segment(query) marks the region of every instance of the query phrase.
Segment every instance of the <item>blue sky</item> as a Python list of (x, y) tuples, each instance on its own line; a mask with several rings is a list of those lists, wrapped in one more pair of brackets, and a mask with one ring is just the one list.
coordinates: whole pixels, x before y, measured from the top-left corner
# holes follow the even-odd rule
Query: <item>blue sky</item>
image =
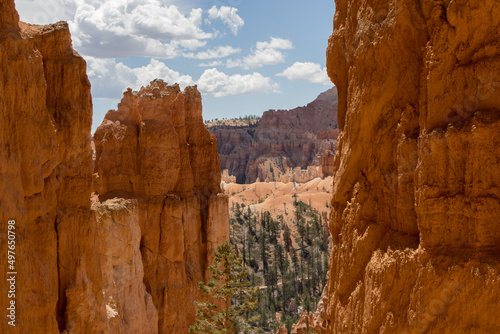
[(16, 5), (22, 20), (31, 23), (44, 24), (61, 20), (69, 21), (75, 49), (87, 60), (89, 78), (91, 82), (94, 108), (93, 132), (101, 122), (107, 110), (116, 107), (126, 87), (137, 89), (158, 77), (170, 83), (179, 82), (182, 88), (188, 85), (197, 84), (203, 98), (204, 119), (236, 117), (249, 114), (260, 115), (268, 109), (287, 109), (307, 104), (321, 92), (331, 87), (325, 71), (325, 54), (328, 37), (331, 33), (335, 7), (333, 0), (311, 0), (307, 1), (287, 0), (215, 0), (211, 1), (191, 0), (47, 0), (43, 2), (34, 0), (17, 0)]

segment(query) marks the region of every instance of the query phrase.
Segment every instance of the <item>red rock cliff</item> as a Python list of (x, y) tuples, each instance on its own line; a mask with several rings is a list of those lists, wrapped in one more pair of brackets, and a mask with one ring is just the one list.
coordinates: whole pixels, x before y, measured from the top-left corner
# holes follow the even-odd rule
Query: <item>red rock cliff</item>
[[(84, 60), (73, 51), (67, 23), (59, 23), (43, 27), (20, 24), (12, 1), (2, 1), (0, 8), (0, 111), (2, 115), (0, 126), (0, 226), (2, 230), (0, 244), (3, 253), (7, 251), (7, 220), (16, 220), (16, 255), (15, 270), (8, 270), (6, 260), (1, 263), (2, 279), (0, 284), (2, 312), (1, 332), (35, 333), (40, 332), (55, 333), (65, 326), (66, 289), (72, 284), (79, 261), (86, 262), (88, 266), (97, 267), (95, 254), (89, 247), (93, 242), (94, 225), (89, 201), (92, 181), (92, 162), (89, 148), (92, 108), (89, 82), (85, 73), (86, 67)], [(16, 327), (8, 326), (6, 319), (8, 300), (6, 275), (8, 271), (17, 271), (16, 288)], [(97, 283), (101, 279), (97, 271), (88, 271), (88, 277)]]
[(188, 326), (194, 322), (195, 312), (193, 300), (201, 298), (196, 284), (206, 278), (207, 269), (217, 244), (228, 238), (228, 200), (220, 188), (220, 166), (217, 150), (217, 140), (205, 128), (202, 117), (201, 96), (195, 87), (187, 87), (182, 93), (177, 85), (169, 86), (161, 80), (157, 80), (138, 92), (127, 90), (117, 110), (110, 110), (94, 135), (96, 150), (95, 170), (97, 178), (97, 190), (102, 201), (115, 196), (138, 201), (138, 218), (141, 234), (141, 251), (144, 264), (144, 280), (147, 290), (151, 295), (159, 317), (158, 329), (160, 333), (176, 333), (187, 332)]
[[(118, 111), (111, 111), (96, 134), (97, 157), (94, 176), (90, 144), (92, 106), (85, 62), (72, 48), (67, 24), (61, 23), (45, 26), (31, 26), (20, 22), (12, 0), (0, 3), (0, 127), (0, 246), (6, 255), (8, 220), (15, 220), (16, 261), (10, 269), (5, 256), (0, 267), (2, 273), (0, 302), (2, 313), (0, 333), (164, 333), (185, 332), (194, 318), (193, 298), (198, 298), (196, 283), (205, 278), (207, 265), (217, 243), (228, 238), (227, 198), (220, 191), (220, 169), (215, 140), (204, 127), (201, 115), (201, 96), (194, 87), (181, 93), (178, 88), (158, 82), (138, 93), (127, 92)], [(12, 286), (7, 280), (9, 271), (17, 271), (15, 288), (16, 317), (15, 328), (6, 321), (11, 300), (7, 293)], [(100, 197), (91, 199), (92, 189), (97, 189)]]
[(496, 333), (500, 331), (500, 149), (500, 5), (496, 0), (448, 1), (399, 1), (373, 0), (365, 1), (337, 0), (333, 34), (330, 38), (327, 53), (328, 72), (339, 91), (338, 121), (341, 132), (334, 164), (334, 190), (330, 225), (334, 246), (331, 258), (328, 300), (328, 333)]
[(258, 177), (261, 181), (277, 179), (287, 168), (300, 167), (304, 169), (311, 165), (321, 165), (321, 159), (317, 155), (322, 155), (329, 150), (335, 151), (338, 132), (336, 119), (337, 101), (337, 92), (335, 86), (319, 95), (314, 101), (303, 107), (299, 107), (291, 110), (270, 110), (265, 112), (256, 126), (233, 128), (226, 126), (216, 126), (208, 129), (217, 137), (222, 168), (229, 170), (229, 174), (236, 176), (239, 183), (254, 183)]

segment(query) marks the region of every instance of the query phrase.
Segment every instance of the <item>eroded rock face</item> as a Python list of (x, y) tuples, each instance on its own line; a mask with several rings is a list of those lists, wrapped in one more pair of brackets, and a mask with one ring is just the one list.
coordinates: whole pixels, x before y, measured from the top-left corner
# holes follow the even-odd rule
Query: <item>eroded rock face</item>
[(500, 170), (498, 166), (500, 159), (500, 25), (500, 7), (497, 1), (389, 1), (379, 0), (363, 1), (337, 0), (333, 34), (330, 39), (327, 54), (328, 73), (339, 90), (338, 120), (341, 132), (334, 162), (334, 190), (330, 226), (334, 244), (331, 260), (328, 306), (328, 331), (336, 333), (491, 333), (500, 331), (500, 257)]
[(95, 166), (97, 190), (102, 200), (116, 196), (136, 200), (138, 204), (138, 217), (141, 233), (141, 250), (144, 267), (144, 281), (158, 312), (158, 330), (162, 333), (176, 333), (187, 332), (188, 326), (194, 323), (195, 313), (193, 301), (202, 298), (196, 286), (198, 282), (206, 279), (207, 269), (217, 245), (228, 238), (228, 200), (220, 188), (220, 166), (217, 150), (217, 141), (206, 129), (202, 121), (201, 96), (195, 87), (188, 87), (182, 93), (177, 85), (169, 86), (161, 80), (157, 80), (138, 92), (127, 90), (117, 110), (110, 110), (94, 135), (96, 150)]
[(329, 151), (328, 151), (323, 155), (321, 163), (321, 171), (320, 173), (322, 178), (324, 178), (328, 176), (332, 176), (334, 172), (334, 155)]
[[(0, 333), (164, 333), (185, 332), (194, 319), (193, 299), (199, 298), (196, 283), (206, 277), (206, 267), (217, 244), (228, 237), (227, 197), (220, 194), (220, 171), (215, 140), (204, 127), (201, 116), (201, 97), (194, 87), (179, 93), (178, 88), (159, 84), (134, 100), (132, 91), (127, 93), (119, 112), (111, 112), (101, 128), (97, 140), (96, 172), (93, 176), (91, 140), (92, 105), (85, 61), (72, 49), (68, 25), (62, 22), (46, 26), (34, 26), (20, 23), (13, 1), (7, 0), (0, 3), (0, 134), (0, 229), (0, 247), (6, 252), (8, 221), (15, 220), (16, 261), (10, 269), (3, 260), (0, 302), (4, 321), (0, 321)], [(17, 271), (15, 288), (16, 318), (15, 327), (8, 324), (9, 285), (7, 272)], [(177, 94), (176, 98), (155, 99), (156, 90), (160, 85), (160, 94)], [(98, 189), (98, 195), (91, 196), (93, 189)]]
[[(16, 257), (15, 270), (7, 270), (6, 261), (1, 265), (3, 279), (0, 284), (3, 320), (7, 319), (7, 271), (17, 271), (16, 288), (16, 327), (9, 326), (5, 320), (0, 323), (0, 331), (17, 333), (36, 332), (56, 333), (65, 326), (66, 291), (74, 278), (79, 259), (84, 259), (89, 266), (97, 266), (87, 247), (93, 243), (89, 235), (92, 230), (90, 204), (92, 165), (89, 147), (90, 143), (91, 109), (90, 85), (85, 73), (86, 67), (84, 60), (73, 51), (67, 23), (59, 23), (43, 27), (20, 24), (13, 1), (2, 1), (0, 8), (0, 111), (2, 117), (0, 128), (0, 224), (1, 228), (0, 247), (7, 251), (7, 220), (16, 220)], [(97, 282), (100, 278), (98, 272), (90, 270), (87, 276)]]
[[(65, 329), (69, 333), (90, 333), (95, 332), (116, 333), (158, 333), (158, 315), (151, 296), (147, 291), (143, 282), (144, 273), (140, 247), (141, 233), (137, 201), (115, 198), (100, 203), (96, 202), (91, 206), (96, 219), (91, 222), (96, 223), (95, 236), (96, 242), (94, 251), (100, 266), (96, 271), (100, 272), (102, 282), (99, 286), (87, 276), (88, 265), (84, 261), (79, 261), (76, 276), (70, 287), (66, 292), (67, 297), (66, 316), (67, 321)], [(92, 291), (94, 287), (99, 289), (103, 300), (93, 295)]]
[(335, 86), (325, 92), (321, 93), (314, 101), (303, 107), (299, 107), (291, 110), (270, 110), (265, 112), (257, 125), (242, 127), (214, 126), (208, 129), (217, 137), (222, 168), (227, 169), (231, 175), (236, 175), (238, 183), (252, 183), (258, 180), (276, 180), (289, 168), (300, 167), (304, 169), (312, 165), (317, 166), (321, 165), (321, 157), (328, 150), (334, 151), (336, 147), (336, 140), (339, 132), (336, 120), (337, 100), (337, 92)]

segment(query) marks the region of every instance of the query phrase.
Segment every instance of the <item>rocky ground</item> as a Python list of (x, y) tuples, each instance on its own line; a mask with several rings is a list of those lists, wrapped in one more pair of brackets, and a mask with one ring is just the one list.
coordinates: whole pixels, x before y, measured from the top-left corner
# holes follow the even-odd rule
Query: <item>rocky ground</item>
[(269, 211), (274, 218), (282, 214), (286, 222), (291, 222), (294, 218), (294, 210), (293, 201), (300, 200), (317, 210), (326, 217), (329, 209), (332, 187), (332, 177), (328, 177), (324, 179), (318, 178), (305, 183), (299, 183), (291, 182), (287, 183), (277, 182), (258, 182), (250, 184), (223, 183), (222, 186), (224, 190), (225, 194), (229, 196), (229, 207), (231, 208), (235, 203), (244, 204), (257, 212), (262, 212)]

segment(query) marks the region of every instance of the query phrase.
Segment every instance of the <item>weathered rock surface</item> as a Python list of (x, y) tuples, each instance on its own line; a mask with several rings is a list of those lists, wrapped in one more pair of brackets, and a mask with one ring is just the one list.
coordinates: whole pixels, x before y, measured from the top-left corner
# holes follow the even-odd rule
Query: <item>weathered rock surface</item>
[[(160, 89), (160, 83), (142, 95), (128, 92), (118, 112), (112, 111), (101, 127), (95, 142), (97, 149), (95, 172), (93, 176), (91, 136), (92, 105), (85, 61), (72, 49), (69, 30), (66, 22), (40, 27), (20, 23), (12, 0), (7, 0), (0, 3), (0, 124), (0, 229), (0, 248), (7, 252), (8, 220), (15, 220), (16, 262), (9, 269), (6, 257), (0, 266), (2, 273), (0, 302), (2, 309), (1, 333), (184, 333), (194, 318), (193, 299), (198, 297), (196, 283), (206, 277), (206, 267), (217, 244), (228, 237), (227, 197), (220, 193), (220, 171), (215, 140), (204, 127), (201, 115), (201, 97), (195, 88), (188, 88), (183, 94), (175, 87)], [(9, 285), (7, 272), (17, 271), (15, 287), (16, 327), (8, 325)], [(156, 87), (164, 95), (172, 93), (177, 96), (155, 98)], [(90, 197), (94, 188), (99, 196)]]
[(162, 333), (176, 333), (187, 332), (188, 326), (194, 322), (195, 312), (193, 301), (201, 297), (196, 284), (205, 279), (216, 245), (228, 238), (228, 200), (220, 188), (220, 165), (217, 152), (217, 140), (206, 130), (202, 119), (201, 96), (195, 87), (188, 87), (182, 93), (177, 85), (169, 86), (161, 80), (157, 80), (138, 92), (127, 90), (117, 110), (110, 110), (94, 135), (96, 150), (95, 166), (97, 190), (101, 199), (120, 197), (137, 200), (138, 204), (138, 217), (141, 233), (141, 250), (144, 267), (144, 281), (158, 312), (158, 330)]
[(301, 183), (305, 183), (322, 176), (321, 166), (308, 166), (307, 169), (302, 169), (298, 167), (292, 169), (290, 168), (286, 168), (285, 172), (277, 177), (276, 181), (285, 183), (294, 182)]
[(322, 157), (320, 175), (323, 179), (324, 178), (328, 176), (332, 176), (334, 172), (334, 160), (335, 162), (334, 154), (331, 153), (333, 152), (327, 151)]
[(361, 1), (337, 0), (333, 34), (330, 39), (327, 54), (328, 73), (339, 90), (338, 122), (341, 132), (334, 162), (334, 189), (330, 226), (334, 242), (331, 259), (327, 314), (327, 332), (335, 333), (500, 333), (500, 167), (500, 16), (500, 5), (496, 0), (448, 1), (391, 1), (381, 0)]
[[(56, 333), (65, 323), (66, 290), (73, 281), (79, 260), (85, 261), (89, 267), (97, 268), (96, 259), (88, 252), (92, 242), (92, 218), (90, 203), (92, 165), (89, 147), (90, 143), (91, 109), (90, 85), (85, 73), (86, 67), (84, 60), (73, 51), (67, 23), (59, 23), (43, 27), (20, 24), (13, 1), (2, 1), (0, 8), (0, 110), (2, 117), (0, 127), (0, 214), (0, 248), (7, 254), (7, 220), (16, 220), (16, 243), (14, 268), (7, 269), (7, 259), (1, 263), (2, 279), (0, 284), (3, 321), (0, 322), (0, 332), (35, 333), (39, 332)], [(7, 324), (7, 306), (12, 299), (7, 299), (7, 274), (11, 271), (17, 272), (16, 287), (16, 328)], [(97, 271), (89, 271), (86, 275), (97, 283), (100, 279)]]
[(222, 182), (229, 183), (236, 183), (236, 177), (232, 175), (230, 175), (228, 169), (224, 169), (222, 172), (221, 179)]
[(214, 126), (208, 128), (217, 138), (222, 169), (228, 169), (230, 174), (236, 176), (238, 183), (252, 183), (258, 180), (275, 180), (289, 168), (300, 167), (304, 169), (312, 165), (317, 166), (321, 165), (321, 157), (327, 150), (336, 151), (336, 140), (339, 132), (336, 120), (337, 100), (337, 92), (335, 86), (319, 95), (316, 100), (303, 107), (299, 107), (291, 110), (270, 110), (265, 112), (259, 122), (250, 126)]
[[(95, 215), (97, 225), (95, 237), (98, 242), (94, 250), (100, 264), (99, 270), (102, 278), (101, 292), (104, 304), (96, 303), (91, 291), (95, 284), (86, 275), (87, 266), (83, 263), (79, 266), (75, 280), (67, 291), (67, 305), (66, 310), (67, 320), (66, 329), (68, 333), (89, 333), (102, 331), (110, 333), (158, 333), (158, 315), (151, 296), (146, 290), (143, 280), (144, 276), (143, 265), (140, 248), (141, 233), (137, 201), (114, 198), (101, 203), (94, 203), (92, 209)], [(100, 310), (99, 316), (106, 315), (102, 321), (91, 314), (92, 309)]]

